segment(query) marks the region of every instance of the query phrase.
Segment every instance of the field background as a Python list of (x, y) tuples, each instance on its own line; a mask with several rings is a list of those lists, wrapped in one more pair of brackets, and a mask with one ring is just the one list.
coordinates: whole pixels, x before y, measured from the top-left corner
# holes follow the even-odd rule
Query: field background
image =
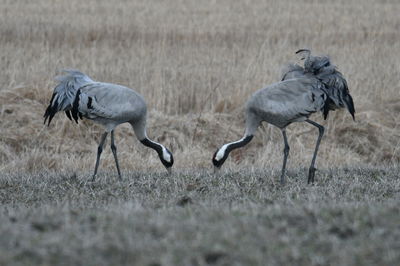
[[(291, 223), (291, 212), (305, 218), (311, 208), (323, 222), (336, 221), (323, 214), (338, 211), (348, 215), (344, 222), (357, 222), (365, 216), (366, 222), (399, 232), (398, 225), (384, 225), (399, 218), (391, 216), (394, 209), (398, 210), (399, 179), (397, 173), (400, 156), (400, 56), (400, 3), (394, 0), (304, 1), (152, 1), (2, 0), (0, 6), (0, 165), (1, 232), (10, 232), (10, 238), (1, 240), (2, 253), (0, 263), (24, 263), (24, 258), (36, 258), (38, 263), (51, 264), (48, 243), (56, 247), (54, 252), (89, 260), (100, 251), (86, 229), (92, 223), (111, 236), (119, 226), (128, 230), (132, 225), (127, 221), (143, 214), (141, 227), (155, 222), (164, 231), (178, 232), (180, 227), (190, 226), (189, 236), (153, 234), (142, 227), (143, 237), (151, 239), (148, 245), (124, 245), (116, 240), (103, 249), (118, 252), (133, 250), (138, 254), (150, 254), (155, 246), (161, 260), (138, 256), (138, 264), (165, 265), (207, 263), (207, 258), (189, 250), (215, 249), (223, 254), (212, 262), (232, 264), (231, 260), (243, 263), (261, 264), (274, 251), (288, 252), (270, 263), (324, 264), (334, 262), (367, 265), (368, 255), (352, 262), (339, 247), (348, 237), (332, 239), (325, 229), (318, 228), (322, 241), (334, 246), (338, 254), (325, 260), (308, 252), (317, 248), (294, 233), (275, 246), (261, 249), (258, 241), (243, 241), (250, 249), (233, 256), (240, 243), (234, 243), (240, 234), (247, 240), (265, 233), (265, 241), (273, 241), (280, 231), (269, 233), (257, 217), (275, 216), (288, 225), (301, 230), (302, 223)], [(253, 141), (244, 148), (233, 152), (225, 164), (221, 179), (210, 177), (212, 153), (224, 143), (241, 138), (244, 131), (243, 103), (253, 92), (280, 79), (282, 65), (299, 60), (293, 53), (300, 48), (310, 48), (316, 54), (328, 54), (347, 79), (356, 106), (356, 123), (345, 110), (333, 112), (325, 122), (319, 113), (311, 118), (327, 127), (317, 161), (317, 189), (309, 188), (304, 185), (318, 131), (309, 125), (295, 124), (288, 127), (290, 150), (288, 187), (284, 190), (276, 186), (282, 161), (283, 140), (279, 130), (267, 124), (260, 127)], [(55, 85), (54, 77), (64, 68), (79, 69), (98, 81), (117, 83), (133, 88), (144, 96), (148, 104), (148, 135), (174, 152), (176, 174), (168, 178), (156, 154), (139, 144), (129, 126), (123, 125), (116, 129), (116, 142), (124, 181), (117, 184), (112, 154), (108, 148), (103, 152), (97, 189), (83, 185), (93, 171), (97, 144), (103, 129), (89, 121), (73, 124), (62, 114), (58, 114), (50, 127), (43, 125), (43, 114)], [(362, 228), (352, 244), (360, 246), (360, 254), (373, 254), (388, 237), (384, 234), (369, 234), (370, 228)], [(35, 230), (35, 221), (62, 217), (50, 235), (46, 229)], [(192, 247), (190, 241), (197, 219), (202, 223), (197, 229), (210, 238)], [(387, 243), (387, 256), (373, 258), (388, 265), (399, 258), (389, 252), (399, 243), (393, 240)], [(87, 256), (62, 244), (77, 236), (83, 250), (91, 250)], [(226, 241), (215, 245), (210, 230), (214, 222)], [(175, 203), (187, 194), (196, 201), (182, 209)], [(180, 255), (167, 247), (168, 241), (188, 249)], [(251, 182), (258, 192), (242, 191), (241, 183)], [(79, 227), (69, 215), (74, 209), (83, 223)], [(13, 239), (19, 239), (22, 231), (27, 234), (18, 245)], [(305, 250), (289, 249), (288, 242), (299, 248), (305, 245)], [(210, 194), (202, 192), (203, 187), (217, 191)], [(92, 241), (81, 243), (80, 233)], [(252, 257), (250, 250), (254, 250), (254, 261), (245, 260), (246, 256)], [(224, 193), (235, 187), (241, 191), (237, 193)], [(103, 224), (103, 217), (116, 223)], [(248, 223), (252, 228), (251, 233), (244, 230)], [(367, 248), (364, 241), (376, 242)], [(229, 223), (225, 231), (221, 219)], [(312, 227), (306, 227), (305, 232), (313, 232)], [(143, 185), (147, 190), (137, 191)], [(94, 214), (94, 223), (88, 213)]]

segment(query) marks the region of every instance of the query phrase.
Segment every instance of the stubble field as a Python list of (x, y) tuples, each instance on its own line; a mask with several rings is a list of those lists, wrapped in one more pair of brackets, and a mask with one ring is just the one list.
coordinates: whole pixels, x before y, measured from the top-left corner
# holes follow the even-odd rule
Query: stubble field
[[(0, 7), (0, 217), (0, 264), (55, 264), (108, 265), (112, 263), (146, 265), (266, 265), (294, 264), (299, 265), (394, 265), (399, 262), (399, 183), (400, 63), (400, 4), (395, 1), (203, 1), (57, 1), (42, 0), (38, 1), (3, 1)], [(328, 54), (347, 79), (356, 106), (356, 122), (344, 111), (333, 112), (325, 122), (318, 113), (311, 118), (327, 127), (317, 161), (316, 185), (306, 186), (306, 170), (309, 165), (317, 136), (317, 130), (307, 125), (293, 124), (287, 129), (290, 147), (288, 183), (284, 188), (278, 185), (283, 146), (281, 134), (275, 127), (263, 124), (249, 145), (232, 153), (219, 176), (211, 173), (211, 158), (214, 151), (224, 143), (241, 138), (244, 130), (243, 103), (254, 91), (279, 80), (282, 65), (298, 60), (293, 54), (299, 48), (309, 48), (318, 54)], [(117, 182), (112, 154), (108, 146), (103, 155), (96, 183), (86, 183), (93, 170), (98, 141), (103, 130), (88, 120), (74, 125), (62, 114), (57, 115), (50, 127), (44, 127), (42, 117), (55, 83), (53, 79), (63, 68), (77, 68), (96, 80), (121, 84), (133, 88), (145, 97), (149, 108), (148, 135), (172, 150), (176, 161), (173, 176), (167, 176), (155, 153), (138, 142), (129, 126), (124, 125), (116, 129), (116, 141), (123, 177), (123, 182)]]

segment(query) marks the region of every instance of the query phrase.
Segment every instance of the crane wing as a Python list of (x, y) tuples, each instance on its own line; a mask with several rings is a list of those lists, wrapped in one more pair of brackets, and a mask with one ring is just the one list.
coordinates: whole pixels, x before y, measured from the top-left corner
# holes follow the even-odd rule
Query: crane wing
[(113, 114), (103, 106), (99, 104), (95, 96), (90, 96), (84, 92), (83, 93), (81, 88), (77, 93), (72, 107), (71, 112), (72, 117), (77, 124), (78, 122), (78, 118), (82, 119), (83, 116), (92, 119), (100, 117), (107, 119), (111, 119), (113, 116)]
[(327, 56), (312, 56), (309, 50), (302, 49), (296, 53), (303, 53), (303, 60), (305, 58), (304, 67), (296, 64), (289, 64), (283, 69), (282, 81), (295, 78), (299, 78), (316, 79), (324, 85), (322, 89), (327, 95), (323, 111), (324, 118), (326, 119), (330, 110), (346, 107), (354, 120), (355, 109), (353, 100), (349, 92), (346, 79), (343, 77), (342, 73), (337, 70), (335, 66), (331, 64), (330, 58)]
[(328, 109), (335, 109), (335, 106), (339, 108), (346, 107), (349, 112), (354, 120), (355, 118), (354, 113), (355, 115), (355, 110), (354, 103), (349, 91), (346, 79), (343, 77), (342, 73), (336, 70), (335, 66), (329, 65), (331, 66), (321, 68), (319, 72), (316, 76), (325, 86), (325, 90), (329, 97), (329, 103), (324, 111), (324, 115), (325, 119), (329, 111)]
[(304, 68), (297, 64), (289, 64), (285, 66), (282, 71), (282, 76), (281, 81), (282, 81), (295, 78), (299, 78), (304, 77), (305, 73), (304, 72)]
[(78, 118), (85, 117), (89, 119), (105, 119), (123, 122), (130, 121), (143, 116), (146, 112), (146, 105), (143, 97), (131, 89), (120, 85), (100, 82), (95, 82), (82, 87), (77, 93), (71, 113), (74, 120), (77, 122)]
[(68, 118), (71, 119), (70, 111), (77, 93), (78, 89), (89, 84), (94, 81), (89, 77), (83, 73), (76, 70), (64, 70), (66, 75), (56, 77), (56, 80), (59, 81), (58, 85), (55, 87), (50, 103), (45, 112), (44, 117), (44, 122), (45, 124), (48, 118), (48, 125), (49, 125), (55, 114), (60, 111), (65, 111)]

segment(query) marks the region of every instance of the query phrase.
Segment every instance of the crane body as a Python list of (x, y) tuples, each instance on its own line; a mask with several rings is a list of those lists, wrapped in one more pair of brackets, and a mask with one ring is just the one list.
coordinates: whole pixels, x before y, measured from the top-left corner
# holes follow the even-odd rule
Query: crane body
[(146, 132), (147, 107), (144, 98), (132, 89), (120, 85), (93, 81), (93, 80), (83, 73), (76, 70), (66, 70), (67, 75), (56, 78), (59, 82), (55, 89), (52, 97), (44, 115), (44, 124), (48, 119), (48, 126), (56, 113), (60, 111), (64, 111), (69, 119), (78, 123), (78, 120), (84, 118), (92, 120), (105, 128), (105, 131), (101, 137), (98, 148), (96, 163), (92, 181), (94, 181), (98, 169), (100, 158), (107, 135), (111, 132), (111, 149), (113, 153), (119, 177), (121, 180), (121, 174), (118, 161), (114, 137), (114, 129), (119, 125), (123, 123), (130, 123), (134, 131), (136, 136), (142, 144), (155, 150), (164, 166), (165, 166), (169, 172), (173, 164), (173, 156), (171, 152), (162, 145), (149, 139)]
[(330, 59), (326, 56), (318, 57), (311, 56), (311, 51), (303, 49), (295, 52), (302, 55), (305, 61), (304, 67), (292, 64), (287, 66), (283, 74), (281, 81), (268, 86), (255, 92), (249, 99), (246, 104), (245, 111), (246, 127), (244, 135), (240, 140), (225, 144), (215, 152), (212, 161), (216, 170), (220, 168), (225, 161), (232, 150), (242, 147), (250, 142), (260, 124), (264, 121), (277, 127), (281, 130), (284, 142), (284, 155), (280, 181), (283, 185), (285, 182), (285, 173), (287, 160), (290, 148), (288, 142), (286, 132), (286, 127), (294, 122), (306, 122), (318, 128), (319, 132), (308, 176), (308, 183), (314, 182), (315, 170), (315, 163), (320, 143), (324, 133), (324, 127), (308, 118), (313, 114), (321, 110), (326, 120), (329, 111), (346, 107), (354, 119), (355, 110), (352, 98), (348, 90), (347, 83), (341, 73), (330, 63)]

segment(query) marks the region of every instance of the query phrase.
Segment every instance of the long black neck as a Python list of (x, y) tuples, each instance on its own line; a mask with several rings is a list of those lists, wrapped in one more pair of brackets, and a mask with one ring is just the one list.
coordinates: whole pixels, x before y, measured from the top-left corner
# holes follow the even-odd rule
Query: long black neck
[(254, 135), (248, 135), (238, 141), (227, 144), (224, 154), (222, 158), (218, 160), (216, 160), (216, 156), (219, 150), (217, 150), (213, 157), (213, 165), (220, 168), (227, 158), (230, 152), (235, 149), (245, 146), (247, 144), (252, 140), (253, 136)]
[[(152, 141), (146, 137), (140, 142), (144, 145), (153, 149), (157, 152), (161, 162), (167, 169), (173, 166), (174, 161), (172, 153), (167, 149), (160, 144), (153, 141)], [(167, 160), (164, 159), (164, 151), (166, 154)]]
[(140, 141), (143, 145), (144, 145), (153, 149), (157, 152), (160, 158), (162, 158), (162, 146), (159, 144), (150, 140), (151, 139), (146, 138)]
[(247, 144), (252, 140), (253, 136), (254, 135), (249, 135), (251, 136), (246, 136), (246, 137), (237, 142), (234, 142), (228, 145), (228, 147), (226, 149), (226, 154), (229, 154), (232, 150), (245, 146)]

